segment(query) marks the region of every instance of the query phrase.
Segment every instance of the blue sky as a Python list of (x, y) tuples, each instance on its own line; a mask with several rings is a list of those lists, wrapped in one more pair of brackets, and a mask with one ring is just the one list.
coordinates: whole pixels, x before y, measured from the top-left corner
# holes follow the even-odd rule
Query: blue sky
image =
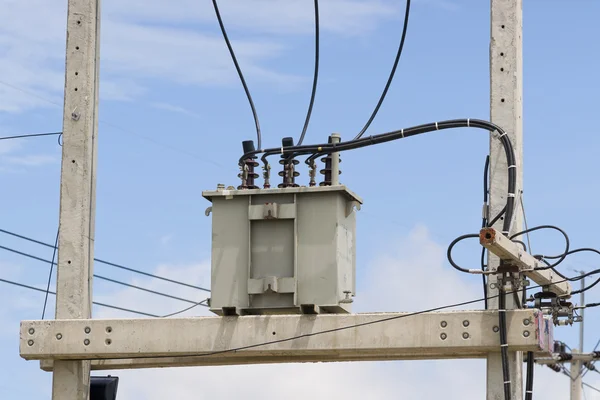
[[(201, 192), (220, 184), (237, 185), (237, 164), (242, 140), (254, 138), (252, 117), (220, 33), (209, 1), (104, 0), (103, 10), (96, 233), (96, 257), (137, 268), (204, 284), (209, 283), (210, 226)], [(459, 275), (444, 260), (445, 247), (455, 236), (479, 230), (482, 170), (489, 138), (482, 130), (456, 130), (435, 133), (343, 154), (342, 181), (366, 201), (358, 217), (358, 291), (355, 303), (361, 311), (417, 309), (479, 297), (479, 278)], [(573, 246), (597, 246), (595, 201), (600, 192), (594, 165), (600, 140), (596, 126), (599, 59), (594, 49), (600, 36), (600, 3), (592, 0), (554, 1), (528, 0), (524, 4), (524, 197), (529, 225), (557, 224), (569, 233)], [(489, 2), (470, 0), (415, 0), (404, 54), (388, 97), (369, 133), (377, 133), (447, 118), (489, 118)], [(332, 131), (350, 139), (361, 128), (375, 104), (391, 66), (401, 30), (404, 1), (322, 0), (321, 70), (319, 88), (306, 142), (323, 142)], [(254, 98), (262, 125), (264, 146), (278, 146), (282, 137), (300, 135), (309, 96), (313, 61), (312, 1), (222, 0), (222, 14)], [(66, 0), (0, 0), (0, 136), (61, 130)], [(454, 398), (480, 399), (484, 390), (483, 361), (413, 362), (230, 368), (165, 370), (121, 373), (123, 398), (152, 398), (176, 383), (181, 399), (190, 398), (199, 381), (208, 392), (226, 399), (236, 388), (225, 394), (212, 383), (230, 373), (242, 380), (271, 373), (283, 384), (295, 384), (289, 375), (329, 374), (354, 383), (321, 388), (365, 397), (375, 381), (381, 397), (402, 391), (429, 398), (445, 385), (452, 393), (468, 385), (472, 393), (456, 393)], [(53, 137), (0, 142), (1, 227), (51, 243), (57, 231), (61, 148)], [(18, 321), (39, 318), (43, 302), (42, 294), (1, 284), (0, 364), (5, 372), (0, 378), (0, 398), (34, 399), (50, 393), (50, 375), (18, 357)], [(95, 281), (95, 299), (160, 314), (186, 306)], [(0, 251), (0, 277), (43, 287), (48, 266)], [(536, 389), (566, 399), (569, 379), (539, 368)], [(97, 265), (97, 273), (195, 298), (201, 295)], [(534, 252), (559, 253), (563, 242), (552, 233), (540, 232), (531, 236)], [(0, 244), (50, 259), (51, 250), (2, 235)], [(586, 322), (586, 346), (589, 351), (600, 337), (597, 312), (590, 310)], [(578, 255), (564, 263), (565, 273), (571, 268), (589, 270), (599, 265), (593, 256)], [(475, 242), (461, 247), (457, 258), (477, 268), (479, 250)], [(557, 336), (575, 346), (578, 328), (557, 328)], [(170, 380), (150, 394), (135, 382)], [(457, 366), (473, 373), (475, 383), (456, 374)], [(589, 301), (599, 301), (600, 288), (587, 292)], [(128, 316), (95, 309), (95, 316)], [(432, 380), (441, 384), (423, 389), (420, 384)], [(600, 385), (592, 372), (587, 381)], [(305, 169), (299, 179), (308, 182)]]

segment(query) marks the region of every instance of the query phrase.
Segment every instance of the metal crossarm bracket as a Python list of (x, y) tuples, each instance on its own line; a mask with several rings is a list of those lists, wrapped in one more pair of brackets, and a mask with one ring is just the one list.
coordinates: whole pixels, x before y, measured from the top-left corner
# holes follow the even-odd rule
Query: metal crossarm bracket
[[(91, 367), (95, 369), (111, 369), (203, 365), (223, 365), (295, 362), (467, 358), (479, 358), (500, 350), (497, 328), (498, 311), (460, 311), (412, 315), (405, 313), (344, 314), (182, 318), (178, 319), (80, 320), (22, 321), (21, 326), (20, 355), (27, 360), (95, 360)], [(537, 309), (508, 311), (508, 341), (511, 351), (530, 351), (548, 355), (551, 350), (553, 328)]]
[(513, 242), (499, 231), (493, 228), (485, 228), (480, 231), (480, 244), (497, 256), (502, 260), (518, 267), (519, 271), (539, 285), (547, 286), (549, 291), (556, 294), (560, 297), (570, 298), (571, 288), (569, 283), (554, 273), (551, 269), (544, 270), (535, 269), (542, 266), (538, 260), (528, 253), (518, 244)]

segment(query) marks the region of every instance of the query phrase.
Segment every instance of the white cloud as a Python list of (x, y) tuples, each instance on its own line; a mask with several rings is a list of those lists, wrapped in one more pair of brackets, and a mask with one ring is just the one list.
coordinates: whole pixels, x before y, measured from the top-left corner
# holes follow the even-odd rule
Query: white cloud
[[(0, 155), (5, 155), (10, 153), (16, 150), (20, 147), (20, 145), (17, 141), (13, 140), (3, 140), (5, 141), (0, 141)], [(9, 135), (11, 134), (7, 135), (5, 136), (11, 136)]]
[[(107, 100), (134, 100), (149, 91), (150, 80), (182, 85), (237, 85), (237, 77), (216, 23), (214, 12), (209, 1), (177, 0), (167, 2), (159, 0), (124, 0), (120, 1), (104, 1), (103, 6), (101, 66), (102, 70), (101, 97)], [(0, 111), (17, 112), (62, 102), (66, 13), (66, 2), (59, 0), (0, 0), (0, 76)], [(232, 42), (246, 76), (257, 84), (266, 84), (281, 90), (293, 88), (306, 79), (274, 69), (272, 61), (281, 58), (292, 50), (289, 39), (280, 35), (297, 34), (313, 34), (313, 12), (310, 2), (298, 0), (289, 1), (256, 0), (252, 1), (225, 1), (221, 6), (226, 25), (231, 31)], [(398, 5), (391, 1), (329, 0), (321, 4), (322, 29), (343, 37), (363, 35), (376, 28), (379, 21), (396, 17)]]
[(173, 234), (169, 234), (161, 236), (159, 242), (160, 240), (161, 245), (164, 245), (162, 246), (169, 244), (172, 240), (174, 236)]
[[(299, 34), (314, 34), (314, 10), (312, 1), (302, 0), (219, 0), (219, 8), (226, 27), (231, 31), (242, 30), (254, 33)], [(399, 8), (405, 6), (394, 1), (370, 0), (329, 0), (320, 2), (320, 25), (322, 30), (345, 36), (354, 36), (363, 34), (375, 28), (382, 19), (394, 18), (398, 13)], [(192, 0), (175, 0), (170, 2), (168, 7), (160, 0), (131, 0), (115, 2), (106, 12), (108, 17), (122, 20), (126, 15), (128, 20), (167, 23), (196, 23), (217, 28), (217, 21), (211, 1), (199, 2)]]
[[(389, 246), (390, 253), (381, 255), (373, 260), (369, 265), (366, 277), (366, 292), (358, 294), (357, 301), (361, 310), (378, 311), (394, 311), (400, 309), (404, 311), (414, 311), (475, 299), (482, 296), (479, 286), (466, 284), (459, 273), (445, 264), (445, 248), (431, 239), (428, 230), (423, 226), (417, 226), (408, 236)], [(475, 309), (481, 308), (481, 305), (476, 304), (465, 308)]]
[(2, 160), (9, 164), (14, 165), (31, 167), (35, 167), (45, 165), (56, 162), (57, 160), (55, 157), (46, 155), (24, 155), (22, 156), (14, 156), (6, 157)]
[[(0, 155), (3, 155), (0, 159), (0, 172), (6, 172), (10, 173), (19, 172), (24, 167), (37, 167), (57, 162), (57, 158), (51, 155), (35, 154), (18, 154), (22, 153), (23, 145), (17, 140), (5, 140), (0, 142)], [(6, 136), (11, 136), (11, 134), (6, 134)]]

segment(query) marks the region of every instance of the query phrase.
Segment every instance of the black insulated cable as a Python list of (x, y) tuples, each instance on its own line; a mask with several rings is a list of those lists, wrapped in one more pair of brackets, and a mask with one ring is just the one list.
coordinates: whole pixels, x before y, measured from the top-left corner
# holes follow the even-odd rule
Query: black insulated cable
[(498, 219), (499, 220), (505, 215), (506, 211), (506, 206), (504, 206), (504, 207), (487, 225), (488, 227), (492, 227), (493, 225), (497, 223)]
[(53, 268), (55, 264), (56, 254), (58, 248), (58, 244), (60, 228), (59, 230), (58, 228), (57, 232), (54, 245), (52, 259), (50, 265), (49, 273), (48, 278), (46, 292), (41, 319), (43, 320), (45, 316), (45, 312), (46, 310), (49, 292), (51, 283)]
[(315, 60), (313, 82), (311, 95), (308, 109), (305, 121), (301, 135), (297, 145), (301, 145), (303, 143), (309, 124), (316, 95), (317, 86), (318, 82), (319, 66), (320, 36), (319, 27), (319, 11), (318, 0), (314, 0), (315, 24)]
[(404, 45), (408, 27), (409, 17), (411, 4), (411, 0), (407, 0), (404, 20), (402, 33), (400, 42), (394, 63), (391, 71), (383, 91), (377, 104), (374, 110), (365, 125), (357, 135), (354, 139), (358, 139), (362, 137), (369, 127), (375, 118), (385, 98), (393, 80), (399, 61), (401, 57)]
[[(167, 282), (191, 288), (201, 290), (206, 292), (210, 292), (209, 289), (183, 282), (164, 277), (128, 267), (107, 261), (98, 258), (94, 258), (94, 261), (103, 264), (131, 272), (142, 275), (161, 280)], [(0, 228), (0, 233), (2, 233), (25, 240), (34, 243), (50, 248), (56, 248), (56, 246), (25, 236), (9, 231)], [(43, 261), (47, 262), (46, 260)]]
[(574, 295), (579, 294), (593, 288), (594, 287), (600, 283), (600, 278), (598, 278), (598, 279), (588, 286), (581, 289), (577, 290), (571, 292), (571, 295)]
[[(543, 229), (551, 229), (555, 230), (559, 232), (564, 236), (565, 240), (565, 252), (558, 257), (558, 261), (545, 267), (538, 267), (537, 270), (542, 270), (551, 269), (562, 263), (567, 256), (569, 252), (570, 242), (569, 238), (565, 231), (560, 228), (553, 225), (543, 225), (530, 228), (525, 230), (514, 234), (509, 238), (512, 240), (521, 235)], [(550, 258), (548, 257), (541, 256), (544, 258)]]
[(499, 329), (501, 348), (501, 354), (503, 378), (505, 400), (511, 400), (511, 386), (508, 353), (507, 335), (506, 314), (506, 293), (501, 282), (499, 290)]
[(534, 352), (527, 352), (526, 376), (526, 381), (525, 400), (533, 400), (533, 393), (534, 371)]
[(261, 148), (261, 131), (259, 122), (257, 114), (253, 100), (244, 77), (240, 67), (236, 56), (229, 39), (226, 30), (218, 7), (217, 0), (212, 0), (215, 12), (223, 37), (225, 41), (236, 70), (242, 84), (250, 106), (254, 119), (257, 137), (257, 149), (260, 150)]
[[(165, 293), (145, 288), (127, 283), (122, 281), (116, 280), (97, 274), (93, 274), (93, 277), (99, 279), (127, 287), (150, 293), (169, 298), (185, 302), (196, 305), (197, 301), (188, 299), (182, 298)], [(0, 249), (4, 250), (32, 259), (52, 265), (56, 265), (57, 264), (50, 261), (33, 255), (0, 245)]]
[(53, 132), (51, 133), (40, 133), (34, 134), (18, 135), (14, 136), (0, 137), (0, 140), (6, 140), (23, 138), (36, 137), (47, 136), (62, 135), (62, 132)]
[[(544, 259), (564, 259), (564, 257), (577, 253), (582, 252), (592, 252), (596, 254), (600, 255), (600, 250), (592, 248), (577, 248), (579, 249), (570, 250), (562, 254), (554, 256), (548, 256), (536, 255), (535, 257), (539, 259), (547, 265), (544, 269), (550, 268), (553, 265), (549, 263)], [(579, 294), (588, 290), (594, 287), (600, 283), (600, 278), (588, 285), (588, 286), (578, 290), (572, 291), (571, 295)], [(582, 276), (571, 277), (567, 277), (554, 268), (551, 268), (558, 275), (562, 278), (569, 281), (574, 282), (582, 279)]]
[[(125, 308), (108, 304), (93, 301), (93, 304), (103, 307), (108, 308), (114, 309), (131, 313), (141, 315), (152, 317), (160, 317), (160, 316), (153, 314), (148, 313)], [(12, 281), (0, 278), (0, 282), (27, 289), (44, 293), (46, 293), (46, 290), (35, 287), (17, 282)], [(47, 292), (52, 295), (56, 295), (56, 293), (52, 291)]]
[[(487, 226), (487, 216), (489, 208), (488, 203), (488, 179), (490, 158), (487, 154), (484, 166), (483, 181), (483, 204), (482, 229)], [(484, 298), (487, 298), (484, 302), (484, 309), (488, 310), (487, 293), (487, 283), (486, 276), (482, 274), (482, 279)], [(486, 249), (482, 246), (481, 257), (481, 270), (485, 271), (487, 267), (485, 260), (486, 253)]]
[[(455, 245), (459, 243), (460, 241), (471, 238), (479, 238), (479, 234), (468, 234), (460, 236), (452, 241), (447, 250), (447, 256), (448, 260), (452, 267), (456, 269), (461, 272), (467, 273), (471, 273), (471, 271), (470, 270), (459, 266), (453, 259), (452, 255), (452, 251)], [(487, 294), (485, 297), (487, 298)]]
[(433, 131), (467, 127), (481, 129), (497, 134), (496, 138), (502, 143), (506, 156), (508, 177), (505, 216), (502, 231), (506, 236), (510, 231), (512, 219), (514, 214), (517, 170), (515, 153), (511, 142), (506, 132), (499, 126), (487, 121), (475, 119), (456, 119), (430, 123), (353, 140), (339, 143), (328, 143), (313, 145), (292, 146), (285, 148), (273, 148), (246, 153), (239, 160), (240, 166), (247, 159), (264, 152), (261, 158), (266, 165), (266, 157), (277, 154), (292, 154), (299, 155), (312, 154), (305, 162), (310, 166), (314, 159), (320, 155), (352, 150), (377, 144), (384, 143)]

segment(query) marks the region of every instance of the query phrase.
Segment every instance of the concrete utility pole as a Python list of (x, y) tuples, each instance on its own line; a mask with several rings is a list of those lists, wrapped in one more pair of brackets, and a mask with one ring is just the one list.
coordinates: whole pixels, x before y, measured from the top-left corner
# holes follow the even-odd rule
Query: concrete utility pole
[[(580, 352), (584, 353), (584, 320), (585, 322), (584, 316), (585, 308), (582, 308), (580, 311), (581, 320), (580, 325), (579, 349)], [(581, 307), (585, 306), (585, 271), (579, 271), (582, 277), (581, 282), (580, 305)]]
[[(583, 400), (582, 372), (583, 361), (573, 359), (570, 364), (570, 373), (571, 377), (570, 382), (571, 393), (570, 400)], [(575, 354), (581, 353), (573, 348), (572, 353)]]
[[(570, 381), (571, 393), (571, 400), (583, 400), (583, 387), (582, 383), (583, 373), (583, 362), (580, 360), (572, 360), (570, 365), (571, 383)], [(573, 350), (574, 354), (584, 352), (584, 308), (580, 309), (581, 316), (579, 342), (579, 350)], [(585, 278), (582, 278), (581, 281), (580, 306), (585, 306), (585, 291), (583, 290), (585, 287)], [(578, 271), (581, 275), (585, 275), (585, 271)]]
[[(60, 230), (57, 275), (56, 319), (91, 319), (91, 303), (95, 216), (95, 201), (98, 83), (100, 20), (100, 0), (68, 0), (65, 91), (63, 126), (63, 144), (60, 201)], [(56, 361), (54, 365), (52, 400), (87, 400), (89, 393), (90, 361)], [(54, 340), (62, 340), (62, 335), (57, 333)], [(84, 331), (82, 336), (90, 332)]]
[[(519, 209), (519, 194), (522, 189), (522, 0), (491, 0), (490, 84), (490, 106), (491, 121), (500, 126), (507, 132), (514, 147), (517, 164), (517, 192), (515, 202), (515, 218), (512, 225), (512, 233), (522, 229), (522, 218)], [(498, 214), (506, 203), (507, 171), (506, 159), (500, 141), (491, 136), (490, 143), (490, 200), (489, 217), (492, 218)], [(504, 400), (504, 386), (500, 353), (490, 353), (487, 358), (487, 400)], [(522, 381), (522, 353), (512, 351), (509, 355), (509, 365), (511, 377), (511, 399), (518, 400), (523, 398)], [(496, 275), (491, 275), (488, 281), (488, 295), (493, 296), (498, 294)], [(489, 260), (488, 269), (498, 268), (499, 258), (488, 252)], [(518, 307), (511, 296), (507, 296), (507, 309)], [(489, 300), (489, 309), (498, 309), (498, 298)], [(504, 220), (499, 220), (495, 227), (500, 230)]]

